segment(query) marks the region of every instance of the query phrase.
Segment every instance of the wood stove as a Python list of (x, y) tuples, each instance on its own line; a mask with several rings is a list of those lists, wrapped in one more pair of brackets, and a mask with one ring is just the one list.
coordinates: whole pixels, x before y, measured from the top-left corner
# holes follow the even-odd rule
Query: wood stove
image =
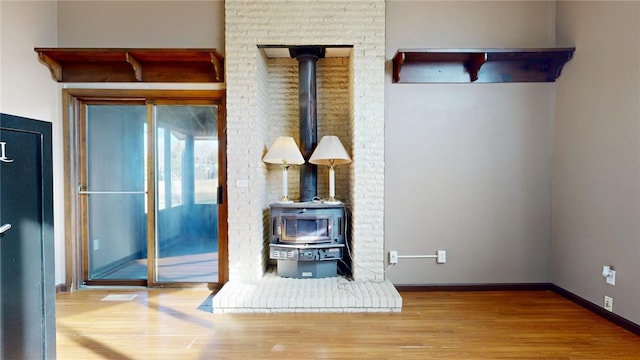
[(282, 277), (299, 278), (317, 278), (338, 276), (338, 261), (347, 266), (344, 254), (346, 247), (347, 221), (345, 205), (341, 203), (333, 204), (328, 204), (317, 201), (294, 203), (275, 203), (270, 205), (270, 259), (277, 260), (277, 274)]

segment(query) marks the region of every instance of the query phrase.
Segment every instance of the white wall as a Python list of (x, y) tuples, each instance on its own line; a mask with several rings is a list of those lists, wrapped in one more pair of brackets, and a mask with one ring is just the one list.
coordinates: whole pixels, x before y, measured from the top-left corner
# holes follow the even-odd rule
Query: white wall
[(34, 52), (34, 47), (56, 46), (56, 2), (44, 1), (2, 1), (1, 38), (2, 55), (1, 62), (2, 83), (0, 89), (0, 108), (1, 112), (48, 121), (54, 121), (58, 116), (60, 106), (55, 95), (56, 85), (46, 67), (39, 63), (37, 53)]
[[(448, 262), (438, 266), (433, 259), (403, 259), (388, 270), (387, 276), (396, 284), (538, 283), (550, 281), (552, 148), (554, 83), (452, 84), (392, 84), (388, 65), (386, 90), (385, 169), (385, 249), (399, 251), (400, 255), (417, 255), (434, 254), (438, 249), (447, 250)], [(554, 45), (554, 2), (532, 1), (527, 2), (391, 1), (387, 3), (386, 57), (390, 61), (398, 48), (499, 48), (546, 47)]]
[(58, 41), (60, 47), (99, 47), (182, 48), (215, 48), (224, 55), (224, 0), (198, 1), (156, 1), (152, 0), (136, 1), (68, 1), (60, 0), (58, 8), (59, 19), (58, 24)]
[(56, 285), (64, 282), (64, 199), (61, 187), (63, 178), (62, 146), (61, 141), (62, 125), (60, 119), (61, 98), (59, 89), (46, 67), (39, 63), (34, 47), (56, 47), (56, 27), (57, 23), (56, 10), (56, 3), (52, 1), (4, 1), (0, 2), (0, 49), (0, 112), (45, 121), (52, 122), (53, 136), (54, 208), (56, 281)]
[[(602, 307), (604, 294), (614, 297), (614, 313), (640, 324), (640, 134), (640, 2), (586, 2), (560, 1), (557, 7), (558, 38), (562, 41), (574, 41), (576, 45), (575, 57), (565, 69), (557, 85), (554, 176), (553, 226), (553, 256), (552, 261), (553, 283)], [(616, 286), (607, 285), (601, 274), (603, 265), (616, 266)]]

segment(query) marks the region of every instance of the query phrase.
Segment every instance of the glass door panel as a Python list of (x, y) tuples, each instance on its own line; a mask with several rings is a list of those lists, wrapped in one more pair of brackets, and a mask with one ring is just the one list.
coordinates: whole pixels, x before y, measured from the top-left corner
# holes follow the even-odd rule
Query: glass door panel
[(154, 121), (156, 129), (156, 183), (156, 233), (154, 246), (155, 250), (155, 282), (201, 282), (213, 283), (218, 282), (218, 142), (218, 107), (214, 105), (157, 105), (154, 109)]
[(147, 118), (145, 105), (87, 105), (86, 110), (84, 153), (84, 169), (79, 190), (83, 207), (84, 225), (85, 269), (88, 282), (95, 280), (147, 280), (147, 247), (146, 166), (147, 153), (146, 148)]

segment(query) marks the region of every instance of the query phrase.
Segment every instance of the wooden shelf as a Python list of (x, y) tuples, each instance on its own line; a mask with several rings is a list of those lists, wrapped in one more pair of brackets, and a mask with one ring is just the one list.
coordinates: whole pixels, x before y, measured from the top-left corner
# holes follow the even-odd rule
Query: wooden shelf
[(48, 67), (54, 79), (59, 82), (218, 82), (224, 82), (223, 56), (215, 49), (151, 49), (71, 48), (35, 48), (41, 62)]
[(449, 83), (472, 82), (488, 83), (505, 82), (553, 82), (558, 78), (565, 63), (572, 58), (575, 48), (546, 48), (542, 49), (399, 49), (393, 57), (393, 83)]

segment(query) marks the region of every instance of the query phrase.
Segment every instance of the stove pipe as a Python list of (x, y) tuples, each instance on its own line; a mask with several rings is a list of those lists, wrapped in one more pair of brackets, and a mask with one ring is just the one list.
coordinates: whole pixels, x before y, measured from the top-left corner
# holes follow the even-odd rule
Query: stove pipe
[(300, 166), (300, 202), (310, 201), (317, 196), (317, 166), (310, 163), (308, 161), (317, 144), (317, 111), (316, 88), (316, 63), (318, 58), (323, 58), (325, 54), (325, 47), (319, 46), (297, 46), (289, 48), (290, 56), (298, 60), (299, 64), (299, 133), (300, 149), (306, 163)]

